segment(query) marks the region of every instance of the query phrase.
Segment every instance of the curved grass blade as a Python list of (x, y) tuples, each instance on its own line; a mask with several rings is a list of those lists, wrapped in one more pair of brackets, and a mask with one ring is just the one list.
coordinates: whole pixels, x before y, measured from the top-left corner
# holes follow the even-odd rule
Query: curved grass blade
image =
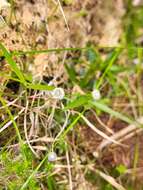
[(18, 67), (15, 61), (13, 60), (11, 55), (2, 43), (0, 43), (0, 49), (2, 50), (3, 54), (5, 57), (8, 63), (13, 71), (14, 73), (15, 71), (15, 73), (20, 80), (20, 82), (24, 84), (25, 86), (26, 82), (25, 79), (22, 73)]
[(126, 123), (132, 124), (134, 121), (126, 116), (116, 111), (115, 111), (104, 104), (101, 103), (96, 101), (89, 101), (90, 104), (95, 107), (102, 111), (107, 113), (110, 114), (110, 115), (122, 120), (123, 121), (128, 122)]
[(99, 80), (98, 84), (97, 82), (97, 87), (95, 88), (99, 88), (103, 82), (103, 80), (107, 73), (110, 69), (115, 61), (116, 61), (122, 50), (121, 48), (118, 48), (114, 49), (114, 50), (105, 61), (104, 64), (107, 65), (107, 66), (103, 74)]
[(86, 105), (91, 98), (91, 97), (86, 95), (83, 95), (79, 96), (75, 99), (74, 100), (69, 102), (65, 108), (67, 110), (68, 109), (72, 109), (82, 106)]

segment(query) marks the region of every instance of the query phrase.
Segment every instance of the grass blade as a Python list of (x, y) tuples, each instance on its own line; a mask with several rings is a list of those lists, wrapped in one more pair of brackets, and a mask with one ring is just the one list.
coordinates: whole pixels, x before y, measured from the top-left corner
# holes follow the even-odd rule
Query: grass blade
[(16, 56), (14, 55), (18, 56), (23, 55), (28, 55), (26, 54), (31, 55), (45, 53), (55, 52), (59, 53), (57, 52), (68, 51), (74, 51), (81, 50), (79, 51), (87, 49), (86, 47), (82, 48), (56, 48), (50, 49), (40, 50), (36, 50), (22, 51), (14, 51), (12, 52), (12, 56)]
[(50, 90), (48, 91), (55, 89), (53, 88), (55, 87), (46, 85), (38, 84), (33, 84), (27, 83), (27, 86), (26, 87), (30, 89), (39, 90)]
[(133, 120), (122, 114), (116, 111), (115, 111), (107, 106), (107, 105), (101, 103), (96, 101), (90, 101), (89, 103), (100, 110), (109, 114), (110, 114), (110, 115), (122, 120), (123, 121), (128, 122), (126, 123), (132, 124), (133, 122)]
[(108, 60), (105, 60), (104, 64), (107, 65), (107, 66), (103, 74), (99, 80), (99, 81), (96, 88), (99, 88), (100, 86), (103, 82), (103, 80), (107, 73), (110, 69), (113, 64), (116, 60), (120, 54), (122, 49), (120, 48), (116, 48), (110, 55), (107, 59)]
[(9, 116), (11, 120), (16, 131), (17, 136), (20, 143), (21, 146), (22, 144), (22, 138), (17, 125), (13, 116), (11, 112), (7, 106), (6, 105), (5, 101), (1, 96), (0, 94), (0, 101), (5, 108), (7, 113), (8, 113)]
[(68, 109), (72, 109), (82, 106), (86, 105), (88, 103), (88, 99), (89, 101), (90, 99), (91, 98), (86, 95), (82, 95), (80, 96), (79, 96), (75, 99), (74, 100), (69, 102), (65, 108), (67, 110)]
[(19, 79), (20, 79), (21, 83), (26, 84), (26, 82), (22, 73), (18, 67), (15, 61), (13, 60), (11, 55), (2, 43), (0, 43), (0, 48), (2, 51), (7, 61), (11, 68), (15, 73)]

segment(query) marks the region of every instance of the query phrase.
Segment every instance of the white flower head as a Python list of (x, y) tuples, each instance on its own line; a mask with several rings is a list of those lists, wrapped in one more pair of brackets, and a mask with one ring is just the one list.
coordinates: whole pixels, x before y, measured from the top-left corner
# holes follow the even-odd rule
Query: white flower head
[(53, 99), (62, 100), (64, 98), (65, 94), (64, 90), (63, 89), (63, 88), (58, 87), (56, 88), (50, 92)]
[(56, 161), (57, 157), (57, 154), (54, 152), (50, 152), (48, 156), (48, 160), (49, 162), (53, 162)]
[(10, 3), (7, 2), (7, 0), (0, 0), (0, 10), (5, 9), (10, 7)]
[(136, 59), (133, 59), (133, 64), (138, 65), (140, 62), (138, 58), (134, 58)]
[(95, 151), (92, 153), (95, 158), (99, 158), (99, 153), (96, 151)]
[(94, 100), (99, 100), (101, 97), (100, 91), (98, 89), (94, 89), (92, 92), (92, 96)]
[(133, 6), (138, 6), (141, 2), (141, 0), (133, 0), (132, 4), (133, 2)]

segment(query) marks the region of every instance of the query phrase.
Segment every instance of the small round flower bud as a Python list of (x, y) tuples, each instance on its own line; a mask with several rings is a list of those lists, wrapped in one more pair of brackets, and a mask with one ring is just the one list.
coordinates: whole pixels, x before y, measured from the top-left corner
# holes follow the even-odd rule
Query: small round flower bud
[(99, 153), (95, 151), (94, 150), (93, 155), (95, 158), (99, 158)]
[(137, 58), (136, 57), (133, 61), (134, 64), (137, 65), (139, 64), (139, 59)]
[(100, 91), (96, 89), (95, 88), (92, 92), (92, 96), (94, 100), (99, 100), (101, 97)]
[(62, 100), (64, 98), (65, 94), (64, 90), (62, 89), (64, 88), (55, 88), (55, 89), (51, 91), (51, 94), (53, 99), (57, 99)]
[(53, 162), (56, 161), (57, 157), (57, 154), (54, 152), (50, 152), (48, 156), (48, 160), (49, 162)]

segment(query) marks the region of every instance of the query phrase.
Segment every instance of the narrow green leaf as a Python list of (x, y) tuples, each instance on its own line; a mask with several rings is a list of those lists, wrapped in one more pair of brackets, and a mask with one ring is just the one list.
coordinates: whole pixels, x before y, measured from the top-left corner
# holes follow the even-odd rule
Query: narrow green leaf
[(86, 105), (90, 98), (89, 96), (83, 95), (81, 96), (79, 96), (75, 99), (73, 101), (69, 102), (65, 108), (66, 109), (71, 109), (76, 108), (81, 106)]
[(38, 171), (46, 160), (48, 156), (48, 152), (43, 159), (39, 164), (32, 172), (31, 174), (24, 183), (20, 189), (21, 190), (25, 190), (28, 185), (30, 181)]
[(8, 63), (11, 67), (11, 68), (15, 73), (19, 79), (20, 79), (21, 83), (26, 84), (26, 82), (22, 73), (18, 67), (15, 61), (13, 60), (11, 55), (8, 51), (1, 42), (0, 45), (0, 49), (2, 50), (5, 57)]
[(20, 143), (21, 146), (23, 142), (22, 139), (19, 129), (12, 114), (9, 108), (10, 107), (7, 107), (5, 100), (1, 97), (1, 93), (0, 95), (0, 100), (1, 104), (5, 107), (6, 111), (8, 114), (11, 120), (16, 131), (17, 136)]
[(70, 51), (83, 50), (88, 49), (86, 47), (84, 48), (58, 48), (50, 49), (40, 50), (36, 50), (22, 51), (14, 51), (12, 52), (12, 56), (17, 55), (15, 56), (23, 55), (27, 55), (27, 54), (31, 55), (45, 53), (55, 52), (68, 51)]
[(77, 81), (76, 76), (76, 72), (74, 68), (75, 67), (69, 66), (66, 64), (65, 63), (65, 67), (66, 69), (68, 74), (71, 81), (76, 83)]
[(89, 48), (88, 48), (86, 53), (87, 57), (90, 62), (90, 64), (93, 64), (97, 62), (101, 61), (101, 57), (100, 56), (96, 50), (96, 49), (91, 47)]
[(104, 78), (108, 72), (115, 61), (116, 61), (122, 50), (121, 48), (116, 48), (109, 56), (106, 60), (105, 59), (104, 65), (107, 65), (107, 67), (106, 67), (104, 72), (100, 79), (99, 80), (99, 81), (96, 88), (99, 88), (102, 83)]
[(114, 109), (109, 108), (108, 106), (96, 101), (89, 101), (90, 104), (94, 106), (100, 110), (109, 114), (112, 116), (113, 116), (126, 122), (130, 124), (134, 123), (133, 122), (133, 120), (132, 120), (126, 116), (118, 112), (113, 110)]
[(38, 84), (33, 84), (27, 83), (27, 86), (26, 87), (30, 89), (39, 90), (50, 90), (48, 91), (55, 89), (53, 88), (55, 87), (46, 85)]
[(84, 110), (83, 109), (82, 113), (79, 114), (73, 121), (65, 130), (58, 139), (60, 143), (61, 139), (65, 138), (65, 137), (68, 133), (70, 131), (73, 129), (84, 113), (86, 111)]

